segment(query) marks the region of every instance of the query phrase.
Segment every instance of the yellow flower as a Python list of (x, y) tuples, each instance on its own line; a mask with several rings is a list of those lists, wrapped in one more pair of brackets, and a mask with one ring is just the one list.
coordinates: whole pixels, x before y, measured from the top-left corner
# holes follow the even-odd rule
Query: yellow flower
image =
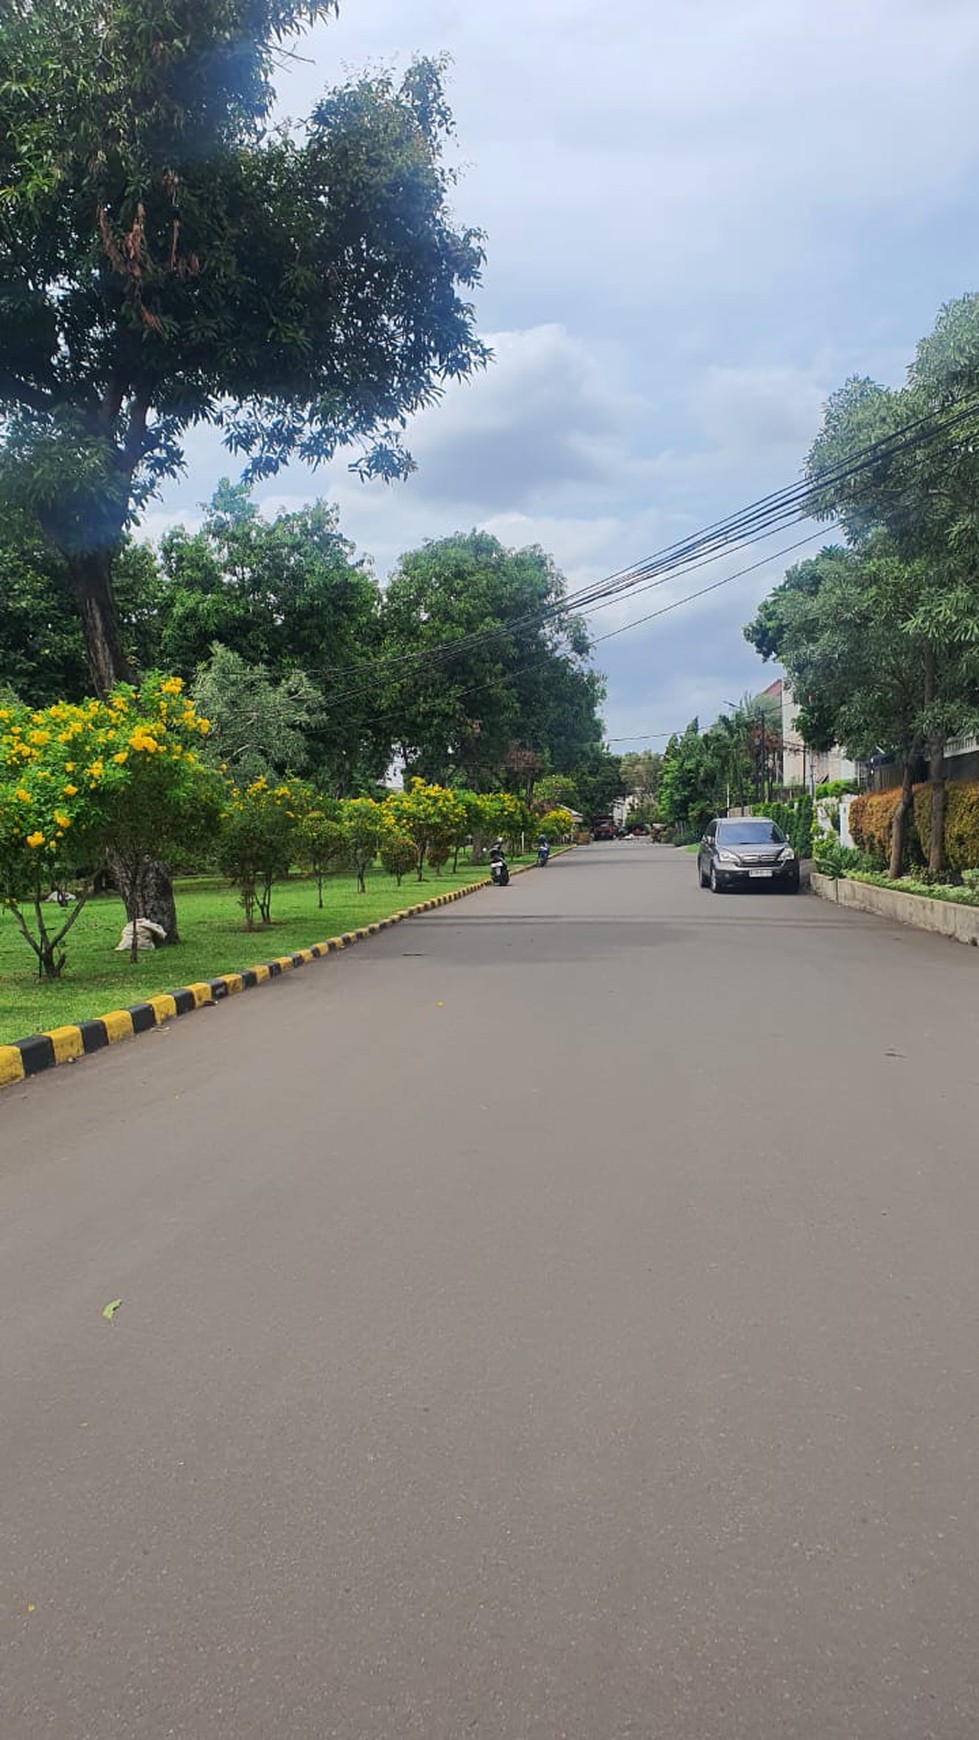
[(29, 735), (30, 743), (38, 747), (44, 747), (47, 743), (51, 741), (51, 732), (46, 730), (37, 729), (32, 731)]
[(178, 677), (173, 676), (164, 680), (161, 686), (161, 690), (162, 694), (175, 696), (181, 694), (183, 687), (183, 681)]
[(27, 837), (27, 845), (32, 848), (37, 848), (44, 845), (44, 832), (36, 831)]
[(54, 815), (55, 822), (60, 829), (64, 830), (70, 827), (71, 824), (70, 819), (63, 811), (55, 810)]
[(118, 765), (122, 765), (126, 762), (128, 753), (127, 751), (122, 751), (115, 754), (112, 758), (114, 763)]
[(74, 770), (74, 763), (70, 761), (65, 761), (65, 771), (71, 774)]
[(22, 787), (17, 787), (15, 794), (16, 798), (21, 802), (30, 803), (32, 800), (30, 792)]
[(97, 758), (86, 770), (86, 775), (92, 782), (102, 778), (104, 771), (104, 764), (101, 758)]
[(77, 793), (78, 788), (73, 784), (68, 783), (63, 788), (63, 795), (70, 797), (74, 797)]

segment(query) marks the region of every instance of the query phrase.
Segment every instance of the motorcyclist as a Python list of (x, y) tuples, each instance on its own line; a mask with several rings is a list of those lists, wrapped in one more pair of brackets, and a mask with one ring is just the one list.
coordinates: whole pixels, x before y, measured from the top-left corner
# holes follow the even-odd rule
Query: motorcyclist
[(550, 853), (550, 843), (546, 836), (542, 834), (539, 837), (537, 847), (537, 858), (538, 864), (541, 868), (546, 865), (548, 861)]
[(509, 871), (505, 859), (503, 841), (498, 839), (490, 849), (489, 855), (491, 879), (497, 886), (506, 886), (509, 881)]

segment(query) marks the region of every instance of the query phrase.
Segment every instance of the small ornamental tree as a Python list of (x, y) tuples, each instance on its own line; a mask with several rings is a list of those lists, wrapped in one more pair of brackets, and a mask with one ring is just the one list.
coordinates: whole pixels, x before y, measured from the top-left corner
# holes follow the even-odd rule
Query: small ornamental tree
[(489, 834), (503, 839), (512, 851), (516, 851), (525, 832), (530, 824), (528, 812), (519, 799), (508, 793), (499, 792), (486, 795), (482, 800), (484, 823)]
[[(135, 920), (144, 914), (143, 879), (162, 853), (193, 852), (212, 831), (220, 809), (220, 780), (201, 760), (197, 748), (208, 727), (183, 695), (180, 679), (150, 677), (139, 689), (119, 684), (106, 699), (72, 705), (63, 702), (35, 712), (22, 707), (0, 708), (0, 894), (36, 955), (41, 977), (57, 978), (66, 961), (62, 943), (90, 890), (90, 877), (109, 857), (116, 872), (135, 944)], [(52, 930), (42, 909), (50, 890), (65, 892), (69, 883), (80, 884), (70, 914), (59, 908), (60, 923)]]
[(456, 794), (444, 786), (427, 784), (417, 776), (403, 792), (390, 794), (385, 806), (395, 818), (399, 831), (409, 834), (418, 849), (417, 878), (421, 881), (426, 857), (432, 862), (433, 850), (438, 856), (436, 861), (444, 865), (452, 849), (456, 838), (465, 821), (465, 812)]
[(200, 749), (210, 727), (183, 692), (180, 678), (153, 676), (138, 689), (118, 684), (105, 705), (111, 720), (104, 732), (105, 773), (98, 787), (97, 804), (103, 818), (109, 859), (131, 927), (131, 960), (137, 960), (137, 922), (155, 903), (156, 878), (162, 873), (169, 878), (170, 863), (180, 857), (193, 858), (209, 848), (218, 829), (224, 801), (224, 784), (219, 773), (205, 763)]
[(299, 815), (296, 838), (296, 853), (299, 863), (316, 879), (319, 909), (323, 908), (323, 879), (330, 871), (339, 868), (347, 861), (348, 853), (347, 842), (342, 824), (333, 812), (338, 810), (338, 805), (322, 803), (313, 803)]
[(536, 824), (538, 836), (543, 835), (551, 845), (569, 837), (574, 828), (574, 817), (567, 808), (557, 807), (544, 813)]
[(366, 872), (377, 855), (384, 836), (385, 820), (384, 806), (369, 797), (345, 800), (341, 806), (341, 823), (345, 836), (349, 858), (357, 878), (358, 892), (366, 892)]
[(238, 891), (248, 931), (254, 930), (256, 909), (262, 926), (271, 924), (271, 900), (274, 881), (287, 875), (297, 848), (297, 835), (302, 813), (297, 795), (288, 783), (272, 787), (263, 776), (242, 791), (234, 787), (223, 819), (219, 843), (218, 863), (221, 871)]
[(404, 875), (416, 868), (418, 857), (418, 849), (409, 835), (399, 832), (396, 827), (390, 825), (385, 828), (380, 847), (380, 858), (382, 866), (387, 873), (395, 876), (399, 889)]

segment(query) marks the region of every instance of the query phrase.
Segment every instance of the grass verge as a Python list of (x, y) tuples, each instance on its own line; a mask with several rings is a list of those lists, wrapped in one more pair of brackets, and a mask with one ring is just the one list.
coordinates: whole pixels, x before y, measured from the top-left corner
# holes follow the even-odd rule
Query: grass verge
[(39, 982), (33, 970), (33, 957), (9, 914), (0, 918), (0, 1043), (9, 1043), (36, 1032), (91, 1018), (186, 984), (237, 971), (365, 925), (484, 877), (484, 869), (468, 865), (439, 874), (427, 872), (422, 882), (406, 878), (399, 889), (392, 878), (375, 869), (368, 876), (366, 893), (359, 894), (353, 877), (331, 876), (324, 881), (324, 909), (318, 909), (316, 883), (298, 878), (276, 886), (272, 902), (273, 924), (254, 932), (246, 932), (238, 899), (220, 880), (205, 878), (178, 880), (176, 887), (181, 943), (168, 949), (141, 953), (136, 963), (114, 952), (126, 917), (121, 901), (113, 894), (90, 900), (67, 938), (68, 963), (60, 980), (50, 983)]

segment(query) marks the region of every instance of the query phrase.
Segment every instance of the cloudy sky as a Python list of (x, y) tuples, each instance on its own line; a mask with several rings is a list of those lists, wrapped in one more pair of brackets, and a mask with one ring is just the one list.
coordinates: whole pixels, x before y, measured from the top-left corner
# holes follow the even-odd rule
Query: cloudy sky
[[(644, 0), (342, 0), (339, 20), (314, 32), (281, 88), (284, 111), (300, 118), (323, 89), (364, 66), (401, 65), (414, 53), (449, 52), (462, 179), (456, 195), (458, 217), (487, 231), (488, 266), (477, 300), (481, 328), (496, 353), (492, 367), (419, 418), (408, 435), (420, 470), (403, 486), (361, 485), (340, 464), (314, 474), (295, 467), (258, 492), (271, 509), (321, 495), (339, 504), (344, 530), (386, 575), (400, 551), (456, 530), (484, 526), (510, 545), (540, 543), (554, 554), (573, 588), (603, 577), (795, 478), (827, 393), (854, 372), (896, 384), (942, 302), (978, 287), (979, 5), (971, 0)], [(596, 659), (608, 679), (607, 728), (618, 749), (715, 715), (725, 703), (771, 679), (741, 636), (741, 626), (785, 567), (776, 554), (798, 531), (672, 587), (609, 608), (590, 619), (596, 637), (764, 554), (767, 564), (711, 596), (597, 646)], [(187, 474), (146, 517), (152, 534), (177, 518), (190, 522), (228, 462), (211, 436), (193, 437)]]

